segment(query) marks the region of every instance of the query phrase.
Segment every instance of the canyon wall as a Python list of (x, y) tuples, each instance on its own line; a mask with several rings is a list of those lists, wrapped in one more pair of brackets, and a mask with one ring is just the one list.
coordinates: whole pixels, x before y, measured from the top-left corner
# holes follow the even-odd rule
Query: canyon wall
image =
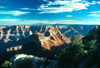
[[(15, 46), (19, 46), (25, 44), (25, 41), (27, 38), (28, 37), (34, 33), (38, 32), (43, 34), (44, 35), (50, 28), (54, 27), (60, 30), (60, 31), (62, 35), (63, 33), (62, 38), (65, 36), (68, 38), (72, 39), (74, 35), (80, 35), (85, 36), (89, 33), (87, 32), (96, 26), (94, 25), (27, 25), (29, 26), (25, 25), (26, 26), (22, 25), (18, 25), (20, 26), (0, 26), (0, 52), (6, 51), (5, 50), (5, 49)], [(53, 37), (56, 38), (55, 34)]]

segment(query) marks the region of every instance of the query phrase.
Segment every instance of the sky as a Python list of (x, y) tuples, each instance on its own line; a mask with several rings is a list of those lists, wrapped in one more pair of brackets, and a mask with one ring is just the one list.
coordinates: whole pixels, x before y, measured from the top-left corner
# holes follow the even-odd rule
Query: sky
[(100, 24), (100, 0), (0, 0), (0, 25), (26, 25), (41, 24), (39, 23), (46, 24), (86, 24), (93, 25), (97, 24), (96, 25)]

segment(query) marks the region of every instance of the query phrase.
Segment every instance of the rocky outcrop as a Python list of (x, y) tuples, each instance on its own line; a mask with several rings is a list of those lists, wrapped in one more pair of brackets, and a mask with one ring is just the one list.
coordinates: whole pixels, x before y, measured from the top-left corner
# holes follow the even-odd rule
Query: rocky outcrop
[(54, 44), (53, 43), (52, 40), (48, 37), (43, 36), (42, 33), (40, 36), (40, 33), (36, 34), (36, 33), (32, 35), (32, 38), (34, 42), (39, 43), (40, 43), (43, 48), (44, 46), (44, 49), (49, 49), (50, 51), (50, 46)]
[(56, 28), (53, 27), (45, 33), (45, 36), (50, 36), (57, 35), (58, 36), (62, 33)]
[[(25, 68), (29, 67), (34, 68), (57, 68), (58, 67), (57, 62), (58, 64), (57, 60), (46, 60), (46, 58), (42, 58), (36, 57), (32, 55), (20, 54), (18, 54), (10, 58), (10, 62), (11, 61), (13, 65), (12, 64), (11, 68), (21, 67), (19, 68)], [(18, 65), (19, 62), (20, 65)]]
[(33, 41), (41, 44), (41, 46), (45, 49), (43, 50), (48, 49), (49, 51), (51, 47), (55, 46), (66, 45), (66, 46), (71, 43), (71, 40), (63, 35), (64, 34), (60, 34), (62, 33), (57, 29), (53, 27), (50, 29), (44, 34), (38, 32), (33, 34), (32, 37)]
[(7, 47), (7, 52), (10, 51), (16, 51), (21, 49), (22, 47), (22, 45), (18, 46), (13, 47), (15, 46), (8, 48)]

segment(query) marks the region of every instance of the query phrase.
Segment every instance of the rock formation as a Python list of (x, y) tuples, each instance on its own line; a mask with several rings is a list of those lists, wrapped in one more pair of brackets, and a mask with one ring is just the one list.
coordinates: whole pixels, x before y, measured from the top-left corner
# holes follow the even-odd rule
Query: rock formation
[(33, 41), (39, 43), (41, 43), (41, 46), (45, 49), (43, 50), (48, 49), (49, 51), (51, 47), (54, 46), (66, 45), (66, 47), (68, 43), (69, 45), (71, 42), (71, 40), (63, 35), (64, 34), (60, 34), (62, 33), (57, 29), (53, 27), (50, 29), (44, 34), (38, 32), (33, 34), (32, 37)]
[[(46, 58), (42, 58), (36, 57), (32, 55), (20, 54), (19, 53), (16, 57), (16, 55), (10, 58), (10, 61), (14, 64), (10, 67), (14, 68), (12, 67), (21, 67), (22, 66), (26, 68), (25, 66), (33, 68), (58, 68), (57, 62), (58, 64), (57, 60), (46, 60)], [(20, 64), (21, 62), (21, 65), (16, 64), (19, 63)], [(27, 59), (26, 60), (26, 58), (27, 58)], [(25, 64), (25, 62), (26, 62), (26, 63)], [(47, 62), (48, 62), (48, 63), (47, 64)]]
[(22, 48), (22, 45), (18, 46), (13, 47), (15, 46), (8, 48), (7, 47), (7, 52), (10, 51), (16, 51)]

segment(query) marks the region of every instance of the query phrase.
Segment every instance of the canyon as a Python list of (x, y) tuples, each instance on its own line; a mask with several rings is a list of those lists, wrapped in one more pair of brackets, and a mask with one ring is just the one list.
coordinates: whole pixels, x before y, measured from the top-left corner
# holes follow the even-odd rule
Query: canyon
[[(51, 60), (56, 60), (56, 58), (54, 57), (55, 55), (63, 55), (61, 53), (62, 50), (64, 50), (64, 47), (66, 49), (68, 48), (68, 49), (71, 49), (72, 43), (73, 41), (76, 41), (72, 39), (74, 37), (75, 38), (75, 37), (79, 37), (77, 38), (76, 42), (78, 41), (79, 42), (79, 39), (81, 41), (81, 39), (84, 46), (87, 46), (87, 43), (90, 43), (90, 41), (97, 40), (96, 43), (94, 44), (94, 42), (91, 43), (91, 44), (93, 44), (95, 47), (94, 47), (95, 51), (93, 52), (93, 55), (90, 55), (89, 58), (91, 58), (91, 56), (93, 57), (93, 55), (95, 56), (95, 54), (94, 54), (96, 52), (97, 55), (99, 52), (98, 51), (100, 50), (99, 48), (98, 41), (100, 40), (97, 38), (96, 31), (100, 28), (100, 26), (95, 26), (95, 28), (91, 28), (92, 29), (88, 31), (86, 36), (85, 35), (81, 33), (82, 29), (79, 34), (77, 33), (78, 36), (76, 36), (76, 34), (73, 32), (73, 34), (70, 33), (70, 32), (68, 32), (69, 30), (68, 31), (65, 29), (70, 35), (72, 35), (72, 37), (70, 38), (70, 36), (66, 36), (66, 34), (62, 33), (66, 31), (61, 31), (61, 29), (59, 29), (53, 26), (51, 28), (49, 28), (46, 30), (47, 31), (41, 32), (42, 30), (41, 31), (40, 30), (30, 34), (29, 36), (23, 36), (18, 41), (16, 41), (18, 44), (13, 44), (13, 46), (7, 47), (5, 48), (5, 52), (4, 52), (0, 54), (0, 60), (4, 61), (11, 58), (11, 57), (15, 55), (15, 56), (19, 54), (20, 55), (20, 54), (32, 55), (36, 57), (43, 57), (43, 58), (49, 59), (51, 61)], [(82, 65), (82, 66), (85, 68), (84, 66), (86, 66), (86, 64), (88, 64), (88, 60), (87, 60), (88, 58), (85, 58), (85, 61), (81, 61), (81, 63), (80, 62), (78, 66)], [(87, 52), (87, 50), (83, 50), (84, 53), (86, 53)], [(75, 32), (79, 32), (78, 30), (75, 30)], [(94, 27), (93, 24), (92, 27)], [(87, 27), (90, 27), (90, 26), (87, 26)], [(9, 41), (5, 43), (8, 43)], [(85, 55), (83, 57), (86, 57)], [(75, 35), (73, 36), (74, 33)], [(84, 29), (86, 29), (85, 27)], [(8, 38), (10, 38), (10, 36)], [(57, 56), (59, 58), (59, 56)], [(61, 60), (64, 59), (63, 58)], [(83, 66), (82, 64), (84, 64)], [(80, 68), (82, 68), (81, 66)], [(73, 28), (76, 29), (76, 28)], [(73, 54), (71, 53), (71, 54)], [(70, 57), (72, 57), (70, 56)], [(85, 63), (87, 63), (85, 64)], [(86, 26), (85, 26), (86, 27)], [(3, 31), (3, 30), (2, 30)], [(20, 43), (20, 44), (19, 43)], [(19, 45), (18, 45), (19, 44)], [(70, 51), (69, 51), (70, 52)], [(72, 52), (72, 51), (71, 52)], [(73, 52), (74, 53), (74, 52)], [(67, 56), (67, 55), (66, 55)], [(88, 55), (87, 55), (88, 56)], [(92, 59), (93, 60), (93, 59)], [(94, 59), (95, 60), (95, 59)], [(59, 60), (58, 60), (59, 61)], [(75, 62), (76, 63), (76, 62)], [(95, 65), (95, 64), (94, 65)]]
[[(26, 26), (22, 25), (17, 25), (19, 26), (0, 26), (0, 53), (2, 53), (11, 49), (13, 50), (12, 47), (15, 47), (17, 48), (14, 48), (15, 50), (19, 48), (16, 47), (21, 46), (24, 45), (29, 42), (31, 42), (32, 39), (31, 39), (27, 40), (28, 37), (34, 34), (35, 35), (40, 36), (40, 37), (36, 37), (38, 38), (41, 38), (42, 35), (43, 37), (46, 39), (48, 39), (48, 40), (51, 44), (47, 46), (58, 46), (60, 44), (61, 46), (64, 42), (65, 43), (69, 44), (74, 36), (75, 35), (80, 35), (82, 38), (82, 36), (86, 36), (87, 35), (89, 30), (93, 29), (96, 25), (24, 25)], [(58, 35), (54, 34), (52, 30), (52, 33), (50, 30), (51, 28), (55, 28), (59, 30), (58, 33), (59, 31)], [(42, 41), (44, 40), (40, 40), (42, 43), (40, 44), (43, 46), (47, 44), (49, 43), (42, 42)], [(48, 36), (48, 35), (48, 29), (50, 33), (51, 32), (50, 36)], [(46, 48), (44, 49), (49, 49), (50, 51), (50, 48), (45, 46)], [(53, 42), (49, 39), (55, 39), (53, 41)], [(33, 39), (35, 42), (36, 40)], [(46, 36), (48, 37), (44, 37), (45, 36)], [(65, 37), (66, 35), (66, 39)]]

